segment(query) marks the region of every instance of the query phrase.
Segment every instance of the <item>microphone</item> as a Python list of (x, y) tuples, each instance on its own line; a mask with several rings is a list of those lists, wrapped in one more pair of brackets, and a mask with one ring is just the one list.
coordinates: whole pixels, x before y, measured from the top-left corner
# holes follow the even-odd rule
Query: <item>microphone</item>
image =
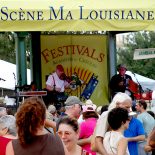
[(5, 81), (7, 81), (5, 79), (1, 78), (0, 79), (0, 80)]
[(14, 78), (16, 81), (16, 76), (14, 72), (13, 73)]

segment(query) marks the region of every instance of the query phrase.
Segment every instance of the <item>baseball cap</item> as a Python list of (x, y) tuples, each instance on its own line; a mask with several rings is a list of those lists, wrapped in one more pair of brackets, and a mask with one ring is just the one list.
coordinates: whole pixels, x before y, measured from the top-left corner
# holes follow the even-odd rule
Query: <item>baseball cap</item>
[(56, 107), (54, 105), (50, 105), (48, 108), (48, 112), (52, 113), (56, 112)]
[(94, 104), (86, 104), (88, 105), (84, 105), (82, 106), (83, 112), (94, 111), (95, 111), (97, 106)]
[(83, 104), (77, 96), (69, 96), (66, 100), (65, 102), (65, 106), (69, 106), (73, 105), (78, 104), (82, 106)]

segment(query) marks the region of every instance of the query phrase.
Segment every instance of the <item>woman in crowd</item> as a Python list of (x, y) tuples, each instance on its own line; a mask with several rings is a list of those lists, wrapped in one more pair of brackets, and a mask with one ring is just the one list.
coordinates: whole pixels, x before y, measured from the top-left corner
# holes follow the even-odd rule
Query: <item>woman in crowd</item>
[[(92, 104), (92, 105), (87, 104), (89, 105), (86, 105), (82, 106), (83, 112), (83, 119), (86, 121), (83, 121), (80, 125), (80, 130), (79, 139), (84, 139), (89, 137), (93, 135), (94, 129), (95, 129), (98, 117), (98, 115), (95, 111), (96, 109), (96, 105)], [(96, 152), (93, 152), (90, 147), (90, 143), (86, 143), (88, 144), (81, 145), (83, 150), (85, 150), (91, 154), (94, 155), (96, 155)], [(79, 145), (81, 144), (79, 143), (78, 143)]]
[(58, 136), (57, 135), (55, 136), (52, 134), (47, 133), (44, 129), (45, 118), (46, 112), (46, 108), (42, 100), (36, 97), (29, 97), (31, 98), (27, 98), (24, 102), (19, 108), (16, 115), (16, 122), (18, 137), (18, 139), (8, 143), (6, 150), (6, 155), (35, 155), (33, 154), (40, 155), (44, 155), (42, 154), (49, 155), (65, 155), (66, 151), (63, 146), (62, 142)]
[(10, 141), (13, 139), (16, 139), (16, 128), (15, 121), (15, 117), (11, 115), (5, 115), (1, 117), (0, 120), (0, 155), (5, 155), (6, 151), (6, 146), (9, 142)]
[(129, 125), (129, 121), (128, 112), (126, 109), (119, 108), (115, 108), (109, 112), (108, 117), (108, 122), (112, 130), (107, 132), (106, 132), (103, 143), (104, 143), (104, 146), (108, 154), (121, 155), (129, 155), (129, 152), (127, 146), (128, 141), (127, 140), (123, 135), (124, 130), (126, 130), (127, 129)]
[(68, 152), (69, 152), (69, 155), (84, 155), (84, 151), (82, 149), (78, 144), (77, 146), (77, 142), (79, 137), (79, 129), (77, 120), (69, 117), (65, 117), (61, 118), (59, 123), (58, 124), (58, 134), (62, 140), (66, 147)]

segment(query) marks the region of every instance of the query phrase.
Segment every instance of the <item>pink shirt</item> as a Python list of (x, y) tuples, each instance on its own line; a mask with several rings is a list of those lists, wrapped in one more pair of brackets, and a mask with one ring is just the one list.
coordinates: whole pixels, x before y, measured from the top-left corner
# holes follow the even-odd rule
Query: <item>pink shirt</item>
[[(89, 118), (87, 119), (83, 122), (80, 124), (80, 132), (79, 139), (82, 139), (90, 137), (93, 133), (96, 126), (97, 120), (96, 118)], [(93, 152), (90, 148), (90, 144), (86, 144), (82, 146), (82, 149), (85, 150), (93, 155), (96, 155), (96, 152)]]

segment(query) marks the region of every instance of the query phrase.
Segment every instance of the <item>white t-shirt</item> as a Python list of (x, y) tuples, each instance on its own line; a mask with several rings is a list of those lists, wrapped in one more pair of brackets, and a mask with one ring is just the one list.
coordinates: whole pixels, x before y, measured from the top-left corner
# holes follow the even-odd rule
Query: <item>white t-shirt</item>
[(107, 131), (109, 127), (109, 125), (107, 119), (109, 111), (104, 111), (106, 112), (103, 112), (97, 122), (95, 134), (96, 138), (97, 136), (101, 137), (105, 137), (104, 136)]
[(58, 75), (56, 73), (55, 71), (53, 74), (49, 75), (49, 76), (46, 82), (46, 85), (48, 85), (52, 87), (54, 87), (54, 84), (56, 88), (60, 88), (60, 92), (64, 92), (65, 88), (66, 85), (67, 87), (68, 83), (68, 82), (64, 80), (59, 79)]
[[(107, 152), (107, 153), (112, 154), (117, 154), (117, 149), (119, 141), (123, 138), (125, 137), (119, 132), (114, 131), (110, 131), (106, 133), (104, 137), (103, 143), (105, 148)], [(129, 152), (127, 147), (126, 154), (124, 155), (129, 155)]]

